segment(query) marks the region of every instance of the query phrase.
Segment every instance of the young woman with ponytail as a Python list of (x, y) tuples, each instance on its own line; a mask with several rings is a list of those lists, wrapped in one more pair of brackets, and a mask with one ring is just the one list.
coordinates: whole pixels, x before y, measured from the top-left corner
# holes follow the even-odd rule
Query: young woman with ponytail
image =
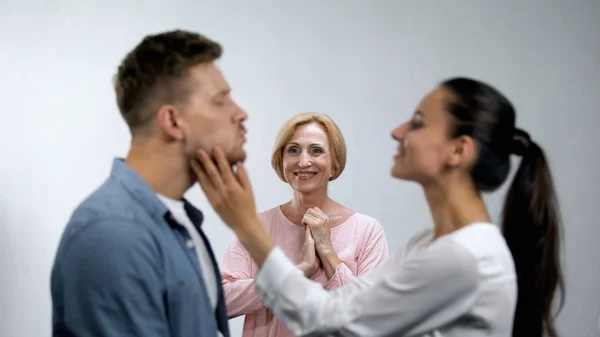
[[(465, 78), (453, 78), (441, 83), (422, 100), (410, 121), (392, 130), (392, 136), (399, 143), (391, 173), (394, 178), (417, 182), (422, 186), (433, 220), (433, 227), (413, 236), (405, 246), (379, 267), (333, 291), (326, 291), (320, 284), (307, 279), (274, 243), (257, 218), (251, 184), (243, 164), (239, 162), (235, 174), (219, 149), (211, 153), (215, 161), (202, 149), (192, 165), (202, 187), (213, 207), (227, 225), (232, 228), (259, 268), (255, 281), (255, 292), (281, 321), (298, 336), (371, 336), (522, 337), (558, 336), (554, 324), (556, 304), (561, 305), (564, 287), (560, 263), (560, 218), (551, 174), (543, 151), (526, 132), (515, 125), (515, 112), (511, 103), (498, 91), (485, 83)], [(507, 195), (500, 226), (493, 224), (482, 197), (482, 193), (495, 191), (508, 179), (513, 154), (522, 158)], [(316, 254), (307, 249), (306, 255), (316, 258)], [(393, 201), (383, 201), (393, 207)]]

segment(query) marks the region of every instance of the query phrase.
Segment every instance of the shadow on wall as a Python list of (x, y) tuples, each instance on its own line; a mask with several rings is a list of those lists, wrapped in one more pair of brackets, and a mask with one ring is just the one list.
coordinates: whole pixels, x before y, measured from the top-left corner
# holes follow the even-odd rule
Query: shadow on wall
[(17, 287), (14, 276), (18, 265), (17, 253), (11, 226), (9, 224), (9, 213), (11, 208), (6, 199), (6, 192), (0, 196), (0, 286), (0, 302), (2, 305), (0, 308), (0, 336), (10, 336), (10, 331), (4, 331), (15, 318), (14, 315), (15, 311), (10, 309), (17, 299), (19, 295), (14, 291)]
[[(50, 311), (48, 306), (50, 294), (49, 287), (49, 269), (48, 264), (53, 258), (54, 246), (47, 244), (51, 238), (48, 234), (47, 224), (43, 221), (51, 216), (43, 207), (48, 204), (48, 200), (43, 201), (44, 196), (42, 191), (36, 190), (35, 186), (40, 186), (33, 182), (29, 181), (29, 186), (23, 188), (23, 179), (14, 179), (16, 175), (4, 174), (0, 182), (3, 192), (0, 196), (0, 326), (0, 336), (22, 336), (24, 331), (28, 330), (34, 333), (26, 335), (42, 336), (47, 331), (51, 318)], [(30, 328), (32, 318), (40, 325)], [(21, 175), (28, 176), (23, 171)]]

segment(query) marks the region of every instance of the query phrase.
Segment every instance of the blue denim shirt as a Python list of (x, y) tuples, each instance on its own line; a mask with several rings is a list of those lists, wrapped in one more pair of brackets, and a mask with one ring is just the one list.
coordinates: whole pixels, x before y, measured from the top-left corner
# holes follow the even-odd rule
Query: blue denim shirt
[(216, 272), (219, 292), (217, 310), (212, 309), (202, 273), (194, 248), (188, 248), (185, 243), (190, 239), (184, 227), (177, 222), (147, 183), (121, 159), (115, 159), (110, 177), (77, 207), (67, 225), (59, 245), (51, 275), (51, 290), (53, 309), (53, 336), (160, 337), (216, 337), (219, 329), (225, 337), (229, 336), (228, 321), (219, 270), (211, 248), (200, 227), (203, 219), (203, 214), (184, 199), (186, 212), (199, 231), (207, 246)]

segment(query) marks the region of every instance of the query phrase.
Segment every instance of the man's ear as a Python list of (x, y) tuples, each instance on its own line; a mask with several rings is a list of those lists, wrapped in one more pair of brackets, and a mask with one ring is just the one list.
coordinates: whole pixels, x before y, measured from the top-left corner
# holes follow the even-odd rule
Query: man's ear
[(173, 105), (164, 105), (159, 108), (157, 113), (157, 117), (158, 125), (166, 135), (172, 138), (177, 140), (181, 140), (185, 137), (181, 126), (181, 111)]
[(477, 151), (475, 142), (471, 137), (467, 136), (461, 136), (453, 140), (452, 146), (451, 153), (446, 163), (451, 167), (467, 167), (471, 166), (476, 158)]

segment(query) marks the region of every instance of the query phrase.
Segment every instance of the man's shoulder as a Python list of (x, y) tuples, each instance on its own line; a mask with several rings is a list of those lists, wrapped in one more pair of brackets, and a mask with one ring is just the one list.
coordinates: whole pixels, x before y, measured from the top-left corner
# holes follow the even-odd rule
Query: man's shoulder
[(68, 221), (64, 231), (62, 240), (64, 244), (77, 239), (83, 232), (89, 232), (85, 235), (95, 235), (98, 240), (114, 240), (115, 242), (126, 240), (131, 236), (148, 235), (147, 230), (147, 226), (138, 226), (143, 223), (144, 213), (144, 209), (119, 182), (114, 179), (109, 178), (101, 185), (83, 200), (73, 211)]
[(84, 220), (87, 222), (93, 222), (107, 217), (111, 218), (134, 219), (134, 213), (140, 206), (126, 188), (121, 185), (119, 181), (110, 177), (88, 196), (77, 206), (73, 212), (69, 223)]
[(154, 282), (162, 272), (162, 252), (156, 239), (157, 234), (152, 228), (157, 227), (144, 225), (144, 219), (138, 214), (128, 214), (127, 207), (137, 207), (127, 198), (118, 193), (114, 193), (114, 189), (102, 185), (77, 206), (67, 224), (61, 237), (52, 268), (52, 283), (54, 291), (61, 291), (78, 282), (83, 282), (91, 289), (118, 287), (121, 282), (137, 275), (149, 282)]

